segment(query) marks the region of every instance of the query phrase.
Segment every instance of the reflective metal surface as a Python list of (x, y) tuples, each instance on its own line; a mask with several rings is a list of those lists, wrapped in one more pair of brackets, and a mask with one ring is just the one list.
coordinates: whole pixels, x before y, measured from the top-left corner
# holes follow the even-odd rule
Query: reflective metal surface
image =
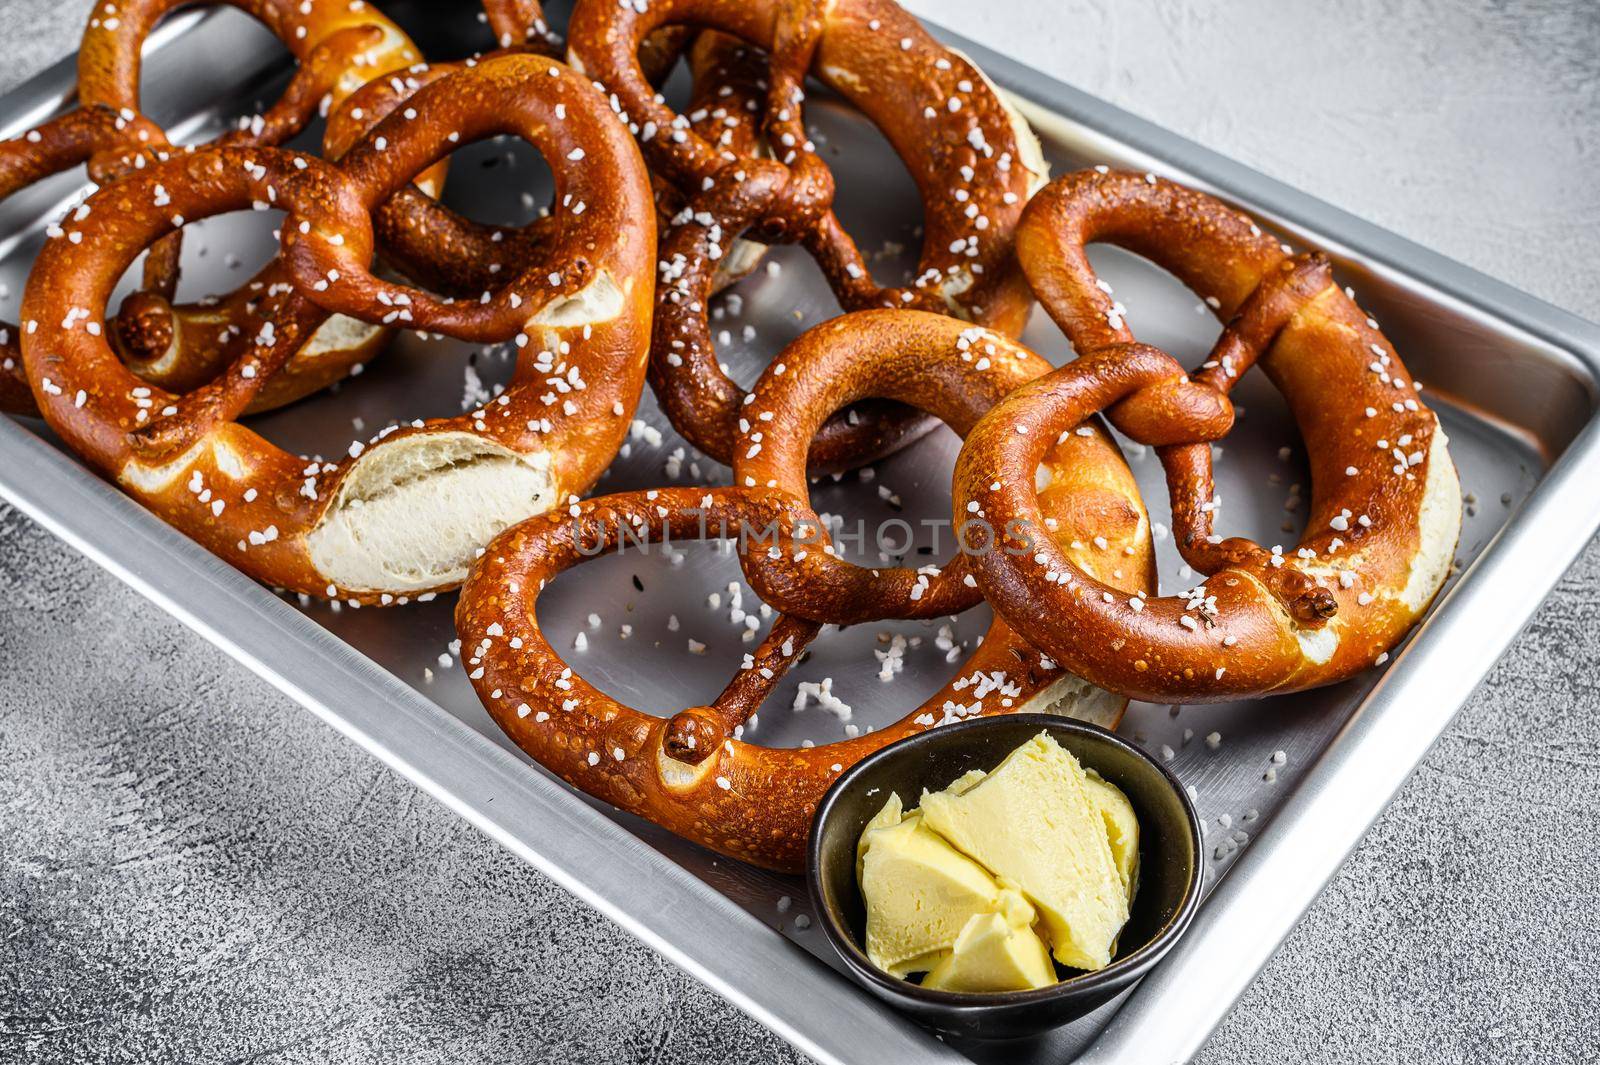
[[(223, 566), (53, 449), (39, 423), (0, 421), (0, 492), (471, 820), (822, 1061), (979, 1059), (1173, 1061), (1199, 1045), (1600, 521), (1600, 501), (1559, 487), (1594, 473), (1598, 330), (981, 49), (963, 46), (1000, 84), (1019, 94), (1058, 171), (1095, 163), (1136, 167), (1209, 188), (1275, 224), (1291, 243), (1328, 250), (1362, 305), (1379, 320), (1443, 417), (1469, 502), (1457, 558), (1466, 575), (1388, 667), (1340, 687), (1275, 700), (1187, 709), (1135, 704), (1120, 731), (1171, 763), (1208, 821), (1207, 902), (1185, 941), (1128, 999), (1047, 1038), (999, 1049), (941, 1044), (875, 1004), (827, 967), (835, 962), (817, 927), (798, 928), (807, 909), (803, 884), (724, 860), (592, 803), (533, 766), (506, 743), (474, 697), (452, 651), (451, 598), (386, 612), (283, 602)], [(732, 556), (710, 545), (598, 560), (564, 575), (541, 601), (541, 621), (577, 670), (614, 696), (664, 714), (715, 695), (750, 646), (739, 612), (761, 616)], [(829, 741), (900, 718), (957, 669), (989, 620), (983, 607), (958, 618), (827, 631), (746, 734), (771, 746)], [(337, 452), (393, 421), (457, 412), (510, 375), (507, 352), (405, 336), (359, 378), (251, 424), (282, 446), (309, 454)], [(181, 140), (206, 137), (271, 94), (284, 75), (286, 55), (248, 19), (229, 12), (174, 18), (150, 49), (145, 106)], [(1277, 394), (1255, 374), (1235, 393), (1244, 415), (1217, 462), (1225, 531), (1285, 545), (1297, 540), (1308, 483), (1296, 433)], [(809, 114), (839, 178), (842, 215), (886, 281), (914, 262), (920, 210), (912, 183), (877, 133), (820, 95)], [(871, 470), (815, 486), (815, 504), (868, 531), (857, 557), (876, 558), (870, 534), (895, 519), (912, 532), (908, 558), (938, 560), (950, 544), (948, 474), (958, 441), (943, 430)], [(836, 312), (817, 270), (794, 249), (775, 249), (764, 267), (718, 301), (723, 358), (746, 384), (789, 338)], [(1152, 266), (1102, 248), (1093, 257), (1125, 305), (1138, 336), (1193, 363), (1218, 329), (1197, 299)], [(505, 222), (530, 217), (548, 189), (545, 167), (521, 144), (476, 144), (455, 156), (446, 199), (475, 218)], [(185, 293), (213, 292), (241, 282), (272, 249), (270, 216), (249, 213), (201, 224), (186, 245)], [(687, 450), (646, 396), (635, 436), (598, 491), (723, 481), (726, 469)], [(82, 175), (68, 175), (0, 206), (0, 314), (11, 318), (45, 222), (83, 191)], [(441, 59), (486, 43), (471, 15), (413, 3), (394, 12)], [(70, 92), (71, 71), (58, 68), (0, 102), (7, 136), (49, 115)], [(791, 710), (798, 682), (826, 678), (851, 709), (847, 720), (816, 707)], [(1158, 521), (1166, 496), (1153, 455), (1127, 451)], [(1059, 364), (1070, 352), (1039, 313), (1024, 339)], [(1169, 541), (1160, 543), (1163, 590), (1191, 583)], [(886, 682), (878, 655), (898, 635), (905, 638), (904, 671)]]

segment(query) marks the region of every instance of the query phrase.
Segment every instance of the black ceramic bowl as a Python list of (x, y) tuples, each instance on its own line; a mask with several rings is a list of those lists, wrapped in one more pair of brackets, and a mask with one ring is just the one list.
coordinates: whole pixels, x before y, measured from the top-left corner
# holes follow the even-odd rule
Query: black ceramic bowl
[[(1198, 907), (1202, 866), (1199, 818), (1178, 780), (1155, 760), (1103, 728), (1055, 715), (1025, 714), (982, 718), (929, 730), (884, 748), (849, 769), (833, 785), (819, 804), (810, 839), (808, 881), (823, 927), (854, 977), (872, 993), (941, 1033), (979, 1039), (1003, 1039), (1034, 1035), (1082, 1016), (1107, 1001), (1147, 972), (1176, 943)], [(1010, 752), (1044, 730), (1081, 762), (1126, 793), (1140, 824), (1140, 873), (1137, 891), (1112, 964), (1099, 971), (1071, 976), (1046, 989), (999, 993), (962, 993), (931, 990), (882, 972), (869, 961), (861, 945), (866, 916), (855, 874), (857, 840), (866, 824), (895, 791), (909, 809), (917, 804), (923, 789), (939, 790), (971, 769), (993, 770)]]

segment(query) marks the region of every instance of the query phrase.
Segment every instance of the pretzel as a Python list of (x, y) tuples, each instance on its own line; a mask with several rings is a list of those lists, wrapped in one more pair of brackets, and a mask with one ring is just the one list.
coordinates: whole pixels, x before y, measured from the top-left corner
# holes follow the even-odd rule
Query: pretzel
[[(1214, 701), (1292, 691), (1339, 681), (1383, 661), (1425, 611), (1449, 572), (1460, 523), (1460, 487), (1442, 429), (1379, 328), (1334, 281), (1322, 255), (1292, 255), (1246, 217), (1201, 193), (1150, 176), (1085, 170), (1056, 181), (1031, 203), (1018, 230), (1018, 254), (1034, 290), (1079, 353), (1078, 360), (1014, 392), (969, 434), (956, 467), (956, 508), (976, 508), (996, 523), (1037, 521), (1039, 510), (1029, 476), (1051, 439), (1103, 410), (1121, 432), (1157, 448), (1169, 481), (1174, 537), (1186, 561), (1207, 579), (1181, 596), (1156, 597), (1154, 584), (1130, 597), (1082, 570), (1047, 541), (1032, 557), (993, 552), (974, 559), (972, 570), (986, 598), (1021, 634), (1080, 675), (1113, 690), (1153, 701)], [(1264, 548), (1245, 538), (1216, 536), (1210, 443), (1224, 438), (1234, 419), (1227, 391), (1256, 361), (1287, 399), (1308, 449), (1314, 492), (1305, 536), (1296, 549)], [(1152, 260), (1204, 298), (1227, 324), (1207, 361), (1192, 375), (1159, 350), (1135, 342), (1120, 309), (1087, 262), (1085, 245), (1109, 241)]]
[[(541, 765), (587, 793), (724, 854), (787, 873), (803, 870), (805, 842), (816, 803), (844, 769), (874, 751), (906, 736), (966, 717), (1034, 711), (1070, 714), (1114, 728), (1127, 702), (1066, 673), (996, 620), (957, 676), (897, 723), (841, 742), (793, 749), (766, 748), (740, 738), (745, 724), (819, 631), (819, 623), (780, 613), (758, 648), (714, 701), (662, 719), (629, 707), (592, 686), (556, 653), (537, 624), (536, 601), (549, 579), (583, 561), (643, 541), (702, 539), (766, 526), (786, 504), (781, 498), (745, 489), (682, 487), (605, 496), (516, 525), (489, 544), (463, 588), (455, 616), (466, 668), (481, 701), (510, 738)], [(1150, 578), (1149, 534), (1141, 510), (1142, 550), (1124, 563), (1130, 588)], [(1069, 491), (1051, 491), (1045, 503), (1067, 523), (1076, 522), (1080, 501)], [(1099, 469), (1137, 504), (1131, 476), (1118, 460)], [(1073, 550), (1092, 569), (1104, 560)]]
[[(817, 260), (844, 308), (913, 307), (952, 313), (1013, 335), (1021, 329), (1031, 300), (1010, 258), (1010, 238), (1022, 205), (1047, 170), (1032, 133), (975, 66), (939, 44), (891, 0), (656, 0), (648, 5), (579, 0), (568, 29), (571, 61), (611, 90), (637, 133), (653, 170), (668, 177), (690, 201), (663, 238), (650, 382), (673, 425), (701, 451), (730, 464), (742, 390), (722, 372), (710, 334), (706, 308), (728, 240), (749, 229), (759, 240), (798, 242)], [(924, 240), (917, 277), (909, 287), (888, 290), (875, 284), (858, 249), (831, 210), (834, 180), (809, 141), (801, 110), (807, 71), (844, 96), (884, 132), (918, 184), (924, 208)], [(736, 35), (772, 55), (764, 127), (776, 159), (750, 159), (725, 150), (694, 131), (653, 92), (636, 59), (641, 40), (661, 26), (691, 23)], [(812, 450), (814, 470), (844, 468), (892, 451), (929, 426), (903, 409), (880, 406), (827, 422)]]
[(560, 39), (545, 20), (540, 0), (483, 0), (484, 15), (501, 48), (508, 49), (518, 45), (529, 45), (552, 57), (560, 57)]
[[(321, 108), (334, 109), (365, 83), (420, 61), (420, 52), (398, 26), (362, 0), (219, 0), (258, 19), (282, 41), (298, 64), (294, 78), (270, 109), (214, 143), (247, 146), (280, 144), (299, 133)], [(185, 391), (216, 376), (238, 344), (228, 342), (260, 327), (249, 306), (280, 278), (266, 271), (222, 300), (175, 307), (170, 304), (178, 265), (155, 255), (147, 264), (144, 289), (126, 300), (113, 329), (122, 356), (150, 383)], [(142, 46), (157, 23), (186, 0), (123, 0), (121, 4), (104, 3), (86, 31), (79, 55), (79, 97), (86, 105), (107, 107), (124, 115), (138, 110)], [(252, 409), (264, 409), (302, 397), (344, 376), (352, 366), (375, 354), (388, 333), (336, 318), (310, 339), (258, 399)], [(177, 237), (162, 244), (176, 250)]]
[[(560, 35), (552, 30), (545, 18), (540, 0), (483, 0), (485, 17), (502, 49), (509, 49), (520, 45), (532, 47), (541, 53), (559, 59), (565, 51)], [(651, 83), (659, 83), (668, 73), (689, 41), (691, 34), (687, 27), (670, 27), (657, 32), (646, 39), (640, 55), (641, 66)]]
[[(479, 546), (505, 526), (585, 491), (617, 450), (642, 387), (650, 308), (649, 274), (654, 238), (647, 178), (630, 136), (592, 85), (558, 63), (529, 54), (492, 59), (426, 86), (412, 97), (411, 112), (390, 115), (336, 165), (278, 148), (213, 148), (134, 171), (91, 198), (65, 238), (48, 241), (25, 289), (23, 350), (32, 386), (52, 427), (78, 452), (137, 499), (205, 546), (260, 580), (297, 592), (387, 604), (455, 585)], [(255, 392), (330, 312), (489, 343), (515, 339), (520, 348), (514, 384), (502, 395), (466, 415), (386, 429), (336, 463), (317, 463), (290, 456), (232, 420)], [(140, 250), (173, 230), (173, 213), (188, 220), (269, 203), (285, 210), (280, 258), (293, 284), (274, 296), (264, 329), (216, 381), (182, 398), (142, 384), (115, 359), (99, 317), (116, 280)], [(368, 269), (373, 243), (369, 212), (457, 146), (502, 133), (524, 136), (548, 159), (558, 186), (558, 235), (547, 256), (483, 301), (457, 303), (374, 277)], [(167, 188), (172, 204), (151, 210), (157, 185)]]
[[(877, 310), (851, 313), (814, 327), (790, 344), (756, 384), (742, 410), (734, 469), (734, 484), (776, 494), (784, 500), (776, 549), (746, 543), (740, 560), (753, 589), (775, 608), (804, 617), (843, 625), (894, 617), (927, 618), (960, 612), (982, 599), (970, 572), (974, 557), (960, 553), (943, 566), (865, 568), (842, 560), (832, 549), (824, 523), (810, 506), (805, 457), (816, 429), (837, 410), (866, 397), (890, 399), (935, 416), (963, 437), (994, 404), (1023, 384), (1048, 372), (1051, 364), (1022, 345), (986, 329), (929, 312)], [(1083, 435), (1067, 434), (1056, 444), (1047, 461), (1050, 490), (1073, 502), (1050, 533), (1064, 535), (1110, 579), (1146, 579), (1150, 528), (1137, 491), (1116, 448), (1102, 430), (1092, 426)], [(994, 535), (981, 514), (960, 513), (956, 525), (973, 522), (975, 535)]]
[[(710, 30), (699, 32), (684, 54), (693, 80), (687, 115), (691, 131), (716, 145), (725, 158), (750, 158), (769, 152), (761, 133), (759, 116), (769, 82), (766, 55), (737, 37)], [(755, 240), (737, 236), (713, 267), (710, 292), (718, 292), (753, 272), (765, 254), (766, 246)], [(682, 211), (692, 203), (669, 179), (653, 173), (660, 232), (668, 231)], [(691, 27), (663, 27), (646, 39), (646, 51), (641, 54), (641, 66), (648, 72), (648, 44), (664, 33)]]
[[(90, 179), (101, 184), (169, 153), (165, 134), (139, 112), (141, 49), (152, 27), (183, 0), (130, 0), (100, 3), (91, 16), (78, 53), (79, 107), (0, 146), (0, 200), (47, 177), (87, 162)], [(244, 145), (277, 144), (297, 134), (323, 103), (334, 107), (365, 81), (418, 61), (419, 53), (402, 31), (375, 9), (356, 0), (221, 0), (261, 20), (282, 40), (300, 64), (294, 78), (274, 106), (241, 129), (224, 134), (216, 143)], [(127, 298), (111, 329), (120, 354), (146, 383), (185, 392), (213, 378), (226, 364), (237, 337), (260, 328), (253, 307), (277, 278), (264, 273), (222, 300), (172, 306), (178, 271), (178, 237), (160, 242), (147, 258), (144, 289)], [(253, 409), (264, 409), (290, 401), (326, 385), (372, 355), (385, 339), (385, 332), (337, 320), (305, 344), (300, 356), (257, 397)], [(0, 410), (33, 414), (35, 400), (26, 390), (14, 327), (0, 323)]]
[[(554, 232), (547, 216), (523, 227), (490, 226), (467, 219), (437, 202), (421, 189), (404, 189), (374, 213), (375, 228), (383, 257), (410, 279), (442, 293), (457, 296), (475, 295), (498, 287), (503, 280), (546, 253)], [(383, 117), (395, 110), (422, 86), (483, 59), (476, 56), (466, 62), (414, 66), (398, 77), (371, 81), (331, 116), (328, 133), (329, 154), (336, 157), (366, 133), (374, 116)], [(484, 15), (503, 53), (526, 51), (558, 59), (564, 50), (561, 38), (547, 23), (540, 0), (483, 0)], [(652, 35), (646, 50), (652, 77), (664, 76), (678, 58), (688, 35), (674, 32)]]
[[(402, 189), (374, 213), (374, 226), (382, 259), (410, 279), (441, 294), (474, 298), (493, 290), (547, 252), (555, 233), (554, 220), (546, 215), (520, 227), (485, 224), (464, 217), (433, 199), (423, 187)], [(696, 126), (716, 130), (738, 149), (751, 149), (755, 140), (754, 123), (742, 112), (743, 101), (760, 98), (754, 84), (763, 75), (734, 38), (703, 32), (687, 52), (697, 109), (705, 111)], [(420, 88), (482, 59), (465, 63), (420, 65), (363, 86), (329, 117), (325, 153), (335, 159), (364, 136), (375, 122), (400, 108)], [(682, 204), (670, 186), (654, 179), (659, 221), (665, 223), (662, 211), (675, 212)], [(746, 252), (718, 278), (719, 288), (752, 269), (760, 256)], [(513, 46), (506, 51), (531, 50)]]

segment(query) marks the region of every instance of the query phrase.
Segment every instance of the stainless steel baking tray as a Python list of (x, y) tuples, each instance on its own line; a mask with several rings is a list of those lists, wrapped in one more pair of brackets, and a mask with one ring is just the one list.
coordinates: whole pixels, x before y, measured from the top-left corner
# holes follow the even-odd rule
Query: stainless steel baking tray
[[(1129, 996), (1044, 1039), (1000, 1048), (942, 1043), (882, 1007), (833, 970), (829, 948), (809, 917), (803, 884), (719, 858), (581, 797), (510, 748), (475, 700), (451, 652), (451, 601), (381, 612), (289, 602), (238, 575), (84, 470), (34, 421), (0, 419), (0, 494), (479, 827), (820, 1061), (1177, 1061), (1199, 1046), (1600, 523), (1596, 407), (1600, 330), (986, 50), (946, 34), (1021, 102), (1059, 171), (1093, 163), (1138, 167), (1212, 190), (1276, 225), (1295, 245), (1322, 248), (1395, 343), (1443, 416), (1469, 499), (1455, 584), (1388, 668), (1330, 690), (1246, 704), (1183, 709), (1136, 704), (1121, 732), (1169, 758), (1208, 821), (1207, 902), (1180, 947)], [(563, 577), (541, 603), (541, 617), (559, 644), (585, 632), (589, 648), (570, 657), (595, 683), (641, 707), (666, 712), (714, 695), (745, 646), (728, 616), (733, 557), (708, 546), (674, 562), (657, 555), (604, 559)], [(828, 740), (895, 719), (936, 689), (988, 621), (983, 608), (944, 622), (867, 626), (827, 635), (760, 717), (752, 738), (775, 745)], [(508, 376), (505, 353), (404, 337), (358, 380), (253, 424), (289, 449), (332, 453), (390, 421), (458, 412), (468, 393)], [(184, 141), (208, 136), (270, 95), (285, 78), (286, 53), (246, 17), (225, 11), (170, 19), (147, 50), (146, 109)], [(1217, 467), (1233, 528), (1269, 543), (1295, 541), (1300, 515), (1293, 502), (1306, 477), (1294, 430), (1272, 389), (1253, 379), (1237, 393), (1246, 413)], [(811, 107), (817, 136), (838, 171), (844, 218), (889, 276), (916, 246), (916, 190), (873, 130), (822, 96)], [(787, 248), (719, 305), (727, 360), (747, 383), (779, 345), (835, 310), (815, 268)], [(946, 517), (954, 438), (946, 431), (877, 466), (871, 485), (854, 475), (816, 486), (818, 507), (868, 522)], [(1109, 249), (1094, 258), (1126, 304), (1140, 337), (1194, 360), (1217, 330), (1193, 297), (1148, 265)], [(488, 142), (457, 154), (447, 198), (480, 219), (525, 219), (548, 186), (545, 168), (521, 145)], [(600, 490), (717, 481), (726, 470), (685, 450), (647, 396), (638, 432)], [(0, 311), (11, 317), (45, 223), (84, 190), (74, 173), (0, 206)], [(188, 292), (230, 287), (270, 252), (271, 240), (259, 214), (208, 222), (186, 246)], [(470, 5), (391, 4), (433, 58), (457, 57), (487, 43)], [(65, 62), (0, 101), (1, 133), (15, 136), (71, 99), (72, 67)], [(851, 721), (789, 706), (797, 680), (828, 676), (853, 709)], [(872, 652), (884, 632), (910, 640), (904, 675), (885, 684)], [(1025, 338), (1059, 363), (1067, 348), (1041, 314)], [(1164, 505), (1157, 464), (1130, 454), (1155, 511)], [(1165, 586), (1180, 586), (1179, 560), (1162, 544)], [(942, 552), (925, 527), (913, 551)], [(709, 644), (704, 658), (687, 654), (689, 636)]]

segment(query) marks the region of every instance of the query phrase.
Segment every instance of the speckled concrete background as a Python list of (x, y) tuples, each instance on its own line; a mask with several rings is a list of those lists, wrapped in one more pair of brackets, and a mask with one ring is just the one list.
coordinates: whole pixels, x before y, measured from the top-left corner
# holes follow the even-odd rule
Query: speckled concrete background
[[(375, 763), (231, 661), (13, 512), (0, 508), (0, 1061), (768, 1062), (798, 1060), (789, 1048)], [(1593, 319), (1600, 316), (1600, 7), (1589, 0), (1356, 0), (1341, 4), (1200, 0), (918, 0), (918, 11), (1342, 206)], [(1600, 998), (1600, 720), (1599, 551), (1591, 547), (1206, 1048), (1205, 1063), (1594, 1061)], [(0, 0), (8, 89), (71, 48), (88, 6), (84, 0)]]

